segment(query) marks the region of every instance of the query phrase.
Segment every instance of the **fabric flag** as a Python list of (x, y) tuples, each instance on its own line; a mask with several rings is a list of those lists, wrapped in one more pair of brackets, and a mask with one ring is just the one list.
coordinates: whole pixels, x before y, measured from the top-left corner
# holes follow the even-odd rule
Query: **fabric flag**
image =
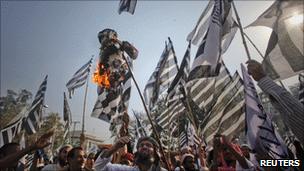
[(72, 123), (72, 117), (71, 112), (67, 99), (65, 92), (64, 93), (64, 102), (63, 113), (63, 117), (65, 124), (64, 129), (65, 127), (65, 131), (64, 133), (63, 138), (65, 141), (67, 137), (69, 132), (71, 121)]
[(199, 79), (186, 84), (188, 88), (189, 86), (190, 97), (193, 102), (201, 109), (207, 113), (209, 112), (216, 101), (217, 98), (222, 92), (228, 84), (232, 79), (228, 70), (225, 64), (222, 61), (220, 72), (218, 76), (217, 77), (205, 78)]
[(65, 122), (70, 124), (72, 120), (71, 115), (71, 111), (67, 100), (65, 92), (64, 93), (64, 103), (63, 114), (63, 118)]
[(232, 137), (240, 132), (244, 127), (245, 114), (244, 113), (244, 88), (243, 83), (237, 71), (232, 78), (226, 86), (220, 93), (210, 111), (206, 115), (202, 123), (203, 127), (202, 129), (203, 135), (207, 144), (212, 143), (213, 138), (215, 134), (219, 133), (227, 136)]
[(189, 73), (190, 67), (190, 51), (191, 45), (189, 41), (189, 44), (184, 56), (184, 57), (181, 63), (181, 67), (180, 67), (178, 72), (170, 85), (168, 89), (168, 94), (166, 99), (167, 103), (167, 108), (158, 116), (156, 118), (157, 123), (164, 129), (168, 129), (172, 127), (171, 132), (175, 132), (172, 129), (178, 124), (174, 124), (177, 116), (178, 117), (179, 116), (186, 111), (183, 103), (186, 97), (185, 82), (187, 79)]
[(151, 110), (154, 106), (159, 97), (159, 95), (163, 93), (164, 91), (168, 89), (169, 86), (173, 80), (178, 70), (177, 61), (171, 40), (168, 37), (169, 41), (168, 46), (166, 43), (166, 46), (154, 71), (149, 79), (147, 84), (146, 85), (144, 90), (144, 94), (145, 102), (149, 109)]
[(303, 105), (304, 103), (304, 73), (300, 73), (299, 76), (299, 84), (300, 82), (299, 91), (299, 100)]
[[(190, 59), (191, 43), (189, 42), (187, 49), (185, 53), (179, 69), (178, 72), (170, 85), (169, 89), (168, 87), (168, 92), (167, 99), (174, 99), (174, 94), (181, 90), (184, 95), (186, 96), (185, 92), (186, 93), (187, 91), (183, 88), (185, 88), (187, 79), (190, 71)], [(184, 89), (181, 89), (182, 88)]]
[[(130, 71), (126, 73), (125, 78), (121, 86), (118, 86), (116, 90), (108, 89), (107, 89), (103, 87), (98, 87), (98, 97), (93, 109), (91, 116), (102, 120), (111, 124), (110, 129), (112, 132), (112, 134), (117, 131), (117, 127), (122, 124), (121, 116), (123, 115), (124, 111), (127, 111), (130, 98), (132, 81), (131, 72), (132, 71)], [(126, 57), (127, 59), (130, 67), (132, 68), (132, 59), (127, 56)]]
[(136, 123), (136, 130), (137, 138), (143, 137), (148, 135), (147, 134), (144, 128), (143, 126), (142, 128), (141, 121), (140, 122), (139, 118), (135, 112), (133, 110), (134, 117), (135, 115)]
[(192, 124), (188, 119), (186, 119), (186, 123), (182, 124), (180, 125), (182, 125), (180, 133), (180, 146), (181, 148), (187, 146), (194, 146), (199, 147), (199, 145), (201, 142), (200, 137), (197, 135), (193, 125)]
[(41, 124), (42, 110), (42, 109), (44, 105), (45, 94), (47, 86), (47, 80), (48, 76), (46, 76), (44, 80), (41, 84), (39, 88), (37, 93), (36, 93), (34, 101), (33, 101), (27, 117), (24, 122), (24, 127), (26, 131), (29, 135), (36, 133), (36, 132), (39, 128)]
[(275, 159), (287, 159), (288, 155), (287, 148), (284, 143), (282, 139), (274, 128), (273, 124), (264, 110), (254, 85), (253, 81), (247, 72), (247, 71), (243, 65), (241, 65), (243, 75), (245, 90), (246, 117), (246, 134), (248, 142), (252, 150), (256, 151), (259, 155), (272, 157), (270, 158)]
[(69, 94), (70, 99), (71, 97), (71, 96), (74, 92), (75, 89), (80, 87), (84, 85), (86, 82), (89, 75), (91, 66), (92, 64), (93, 59), (92, 57), (89, 61), (78, 70), (76, 72), (71, 79), (67, 82), (66, 87), (68, 88)]
[(132, 14), (132, 15), (134, 14), (137, 2), (137, 0), (120, 0), (118, 12), (120, 14), (125, 11), (126, 12), (128, 12)]
[[(214, 5), (209, 24), (208, 29), (205, 34), (200, 44), (193, 62), (190, 74), (188, 80), (191, 81), (195, 79), (198, 79), (206, 77), (213, 77), (219, 75), (220, 65), (222, 60), (221, 55), (226, 51), (236, 32), (236, 30), (232, 31), (232, 27), (233, 22), (230, 24), (225, 23), (232, 20), (231, 10), (231, 2), (227, 1), (217, 0), (214, 3)], [(230, 42), (225, 42), (226, 38)]]
[(22, 121), (23, 123), (22, 119), (23, 119), (22, 117), (20, 118), (16, 121), (12, 123), (11, 123), (0, 130), (0, 147), (4, 145), (5, 144), (12, 142), (13, 138), (21, 131), (22, 127)]
[(273, 30), (270, 37), (263, 62), (262, 63), (268, 75), (273, 79), (285, 79), (295, 75), (303, 71), (304, 67), (303, 30), (303, 17), (304, 1), (285, 1), (277, 0), (260, 16), (251, 24), (246, 27), (255, 26), (264, 26), (272, 28)]

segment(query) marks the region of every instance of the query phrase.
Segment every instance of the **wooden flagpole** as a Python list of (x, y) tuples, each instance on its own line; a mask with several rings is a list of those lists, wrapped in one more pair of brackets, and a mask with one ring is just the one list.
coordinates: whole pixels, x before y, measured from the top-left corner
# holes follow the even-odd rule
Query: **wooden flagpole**
[(234, 1), (232, 1), (232, 5), (236, 16), (240, 31), (242, 39), (243, 44), (247, 55), (247, 57), (250, 61), (251, 59), (250, 54), (248, 48), (244, 35), (243, 29), (241, 23), (238, 13), (235, 6)]
[[(84, 147), (83, 144), (84, 146), (85, 137), (84, 133), (85, 131), (85, 115), (86, 107), (86, 103), (88, 88), (88, 84), (90, 77), (89, 78), (90, 73), (90, 69), (89, 71), (88, 76), (86, 83), (85, 93), (84, 98), (83, 108), (82, 123), (82, 131), (80, 137), (80, 146), (84, 148)], [(93, 59), (94, 55), (92, 55), (91, 60)]]
[(142, 94), (137, 83), (137, 81), (136, 81), (132, 71), (129, 65), (128, 61), (123, 53), (124, 53), (123, 51), (122, 56), (126, 63), (129, 71), (131, 75), (132, 79), (134, 82), (139, 95), (140, 95), (141, 100), (143, 105), (149, 121), (152, 127), (152, 129), (156, 136), (156, 138), (160, 146), (160, 149), (161, 153), (163, 156), (168, 169), (170, 169), (170, 166), (165, 154), (163, 148), (161, 144), (160, 137), (153, 123), (150, 115), (146, 105), (145, 106), (145, 102)]

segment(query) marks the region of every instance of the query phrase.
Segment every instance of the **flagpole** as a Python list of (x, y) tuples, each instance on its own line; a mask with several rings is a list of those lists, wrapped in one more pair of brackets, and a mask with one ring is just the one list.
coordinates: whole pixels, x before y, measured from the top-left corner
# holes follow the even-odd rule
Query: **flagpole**
[[(243, 31), (244, 35), (250, 43), (258, 53), (263, 60), (265, 59), (265, 58), (261, 52), (253, 42), (249, 36), (244, 32)], [(286, 89), (286, 88), (283, 83), (282, 80), (277, 81), (279, 82), (282, 87)]]
[(149, 121), (152, 127), (152, 129), (156, 136), (156, 138), (160, 146), (160, 149), (161, 153), (163, 156), (168, 169), (170, 169), (170, 166), (164, 152), (163, 148), (161, 144), (160, 138), (158, 132), (157, 132), (155, 127), (153, 123), (150, 115), (146, 105), (145, 104), (143, 96), (136, 81), (132, 71), (129, 65), (128, 61), (123, 53), (124, 53), (123, 51), (122, 56), (126, 63), (129, 71), (131, 75), (132, 79), (134, 82), (139, 95), (140, 95), (141, 100), (143, 105)]
[(232, 1), (232, 5), (235, 12), (235, 13), (239, 27), (242, 39), (243, 44), (247, 55), (247, 57), (250, 61), (251, 59), (248, 48), (244, 35), (243, 29), (241, 23), (238, 13), (235, 6), (234, 1)]
[[(80, 138), (80, 146), (83, 147), (85, 139), (84, 130), (85, 132), (85, 115), (86, 107), (86, 103), (88, 88), (88, 84), (90, 77), (89, 78), (90, 71), (89, 69), (89, 71), (86, 83), (85, 93), (84, 98), (83, 109), (82, 124), (82, 129), (81, 134), (79, 138)], [(95, 57), (94, 56), (93, 54), (91, 58)]]

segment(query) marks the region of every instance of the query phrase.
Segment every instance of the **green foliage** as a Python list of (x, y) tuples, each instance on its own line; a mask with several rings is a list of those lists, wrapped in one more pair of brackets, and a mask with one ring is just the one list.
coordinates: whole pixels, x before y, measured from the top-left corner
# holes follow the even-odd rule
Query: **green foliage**
[(4, 127), (16, 116), (21, 112), (23, 108), (27, 106), (32, 97), (32, 93), (27, 90), (23, 89), (18, 92), (18, 93), (12, 90), (7, 90), (7, 95), (3, 97), (0, 97), (0, 129)]
[[(30, 106), (30, 105), (32, 98), (32, 93), (27, 90), (23, 89), (18, 92), (16, 92), (12, 90), (7, 90), (7, 95), (3, 97), (0, 97), (0, 129), (4, 127), (15, 117), (26, 107)], [(36, 140), (37, 138), (51, 130), (55, 130), (55, 133), (53, 138), (54, 142), (51, 146), (51, 150), (56, 149), (61, 145), (63, 141), (64, 127), (60, 117), (59, 113), (43, 113), (43, 121), (41, 126), (37, 133), (33, 135), (25, 135), (26, 144), (27, 146), (33, 144)], [(20, 142), (21, 136), (24, 132), (23, 130), (20, 134), (15, 137), (13, 141), (16, 142)]]

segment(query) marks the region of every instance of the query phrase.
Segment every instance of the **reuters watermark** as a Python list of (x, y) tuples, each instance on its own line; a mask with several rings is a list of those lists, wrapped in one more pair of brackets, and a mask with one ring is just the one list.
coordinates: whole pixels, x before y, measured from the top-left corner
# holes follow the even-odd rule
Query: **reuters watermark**
[(276, 160), (260, 160), (259, 163), (260, 167), (300, 167), (302, 163), (301, 160), (287, 160), (280, 159)]

